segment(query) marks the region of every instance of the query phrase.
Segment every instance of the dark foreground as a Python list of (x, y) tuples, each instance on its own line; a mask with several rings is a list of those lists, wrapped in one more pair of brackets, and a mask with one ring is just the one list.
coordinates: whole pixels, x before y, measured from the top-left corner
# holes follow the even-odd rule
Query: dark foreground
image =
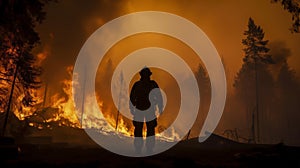
[(0, 163), (1, 163), (0, 167), (259, 167), (263, 166), (268, 167), (300, 167), (300, 148), (296, 147), (287, 147), (282, 144), (274, 145), (257, 145), (241, 144), (226, 140), (224, 141), (212, 136), (209, 140), (201, 144), (197, 142), (197, 139), (193, 139), (180, 142), (176, 146), (165, 152), (154, 156), (142, 158), (132, 158), (116, 155), (96, 145), (82, 146), (76, 146), (62, 143), (42, 144), (38, 145), (28, 144), (22, 144), (16, 145), (19, 149), (17, 157), (7, 156), (2, 148)]

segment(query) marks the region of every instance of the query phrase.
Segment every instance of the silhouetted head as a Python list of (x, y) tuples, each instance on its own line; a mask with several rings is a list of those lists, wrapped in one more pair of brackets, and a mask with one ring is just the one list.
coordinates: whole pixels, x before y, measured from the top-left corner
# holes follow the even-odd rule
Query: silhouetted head
[(144, 67), (139, 73), (141, 77), (141, 79), (149, 79), (152, 74), (152, 73), (148, 67)]

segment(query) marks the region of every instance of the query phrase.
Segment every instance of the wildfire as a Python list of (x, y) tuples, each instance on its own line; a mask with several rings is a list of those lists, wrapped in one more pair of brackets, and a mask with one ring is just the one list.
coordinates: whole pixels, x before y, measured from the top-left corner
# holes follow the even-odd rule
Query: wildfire
[[(27, 107), (23, 106), (16, 108), (18, 107), (14, 106), (15, 111), (14, 112), (16, 116), (19, 120), (23, 120), (27, 117), (32, 115), (41, 108), (41, 104), (42, 105), (44, 101), (41, 97), (43, 97), (43, 93), (44, 94), (42, 90), (30, 89), (28, 91), (33, 98), (35, 98), (34, 101), (36, 105), (37, 106), (31, 107)], [(44, 61), (51, 53), (51, 48), (49, 44), (48, 45), (44, 45), (41, 52), (37, 53), (36, 58), (35, 66), (41, 66)], [(15, 48), (9, 48), (7, 51), (8, 54), (17, 55), (17, 49)], [(25, 94), (20, 94), (17, 98), (18, 102), (22, 102), (20, 101), (24, 98)], [(53, 39), (55, 35), (51, 34), (50, 34), (50, 38)], [(32, 125), (33, 123), (29, 124)]]
[[(124, 120), (122, 115), (120, 115), (116, 123), (116, 116), (109, 115), (105, 115), (98, 111), (98, 105), (102, 110), (102, 102), (96, 105), (91, 104), (92, 96), (87, 95), (84, 101), (84, 112), (81, 117), (79, 122), (78, 115), (78, 111), (76, 111), (75, 105), (72, 94), (72, 84), (71, 76), (72, 78), (73, 67), (69, 66), (71, 67), (67, 67), (69, 78), (62, 81), (63, 89), (63, 94), (57, 93), (50, 98), (50, 102), (47, 103), (47, 106), (43, 106), (43, 96), (44, 90), (35, 92), (33, 91), (35, 95), (40, 99), (37, 100), (38, 104), (37, 107), (31, 108), (22, 109), (22, 113), (18, 111), (16, 113), (19, 119), (23, 119), (29, 116), (29, 117), (36, 116), (37, 117), (42, 116), (42, 121), (36, 122), (30, 122), (29, 125), (42, 129), (46, 127), (48, 128), (52, 126), (46, 123), (56, 123), (60, 126), (66, 126), (89, 129), (94, 129), (103, 134), (116, 134), (123, 136), (132, 137), (134, 129), (132, 123)], [(179, 141), (179, 136), (174, 129), (171, 129), (171, 132), (155, 135), (162, 140), (169, 141)], [(116, 124), (118, 125), (116, 129)], [(144, 130), (145, 135), (146, 130)], [(26, 111), (24, 114), (24, 110)]]
[[(51, 101), (50, 106), (59, 109), (61, 113), (61, 117), (68, 119), (69, 121), (73, 123), (77, 126), (79, 127), (80, 124), (77, 118), (75, 111), (74, 102), (72, 98), (72, 80), (66, 79), (62, 81), (63, 87), (63, 91), (66, 96), (60, 98), (58, 93), (51, 97)], [(71, 78), (72, 74), (73, 68), (72, 66), (68, 66), (67, 69), (68, 74)]]

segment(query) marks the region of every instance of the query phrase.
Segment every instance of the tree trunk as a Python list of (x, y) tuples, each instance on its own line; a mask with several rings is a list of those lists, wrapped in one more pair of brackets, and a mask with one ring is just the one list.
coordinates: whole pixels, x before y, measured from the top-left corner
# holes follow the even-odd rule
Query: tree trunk
[(10, 93), (9, 98), (9, 99), (6, 112), (5, 117), (5, 118), (2, 131), (2, 138), (5, 134), (5, 132), (8, 120), (10, 108), (11, 106), (13, 94), (15, 85), (15, 83), (18, 71), (18, 66), (17, 64), (15, 71), (12, 84)]
[(254, 61), (255, 65), (255, 82), (256, 88), (255, 86), (256, 92), (256, 123), (257, 127), (256, 128), (256, 132), (257, 136), (256, 143), (259, 143), (260, 139), (260, 135), (259, 122), (259, 98), (258, 93), (259, 95), (258, 88), (258, 78), (257, 65), (257, 61), (258, 60), (254, 59), (255, 63)]
[(118, 105), (117, 109), (118, 107), (116, 119), (116, 124), (115, 129), (117, 133), (118, 129), (118, 123), (120, 111), (119, 112), (121, 104), (122, 89), (123, 87), (122, 88), (123, 84), (123, 79), (124, 81), (123, 77), (123, 73), (121, 71), (120, 78), (120, 89), (119, 96)]
[(85, 66), (84, 73), (83, 88), (82, 101), (81, 112), (82, 110), (81, 115), (80, 121), (81, 127), (82, 129), (83, 127), (83, 121), (85, 106), (85, 96), (86, 82), (86, 68)]

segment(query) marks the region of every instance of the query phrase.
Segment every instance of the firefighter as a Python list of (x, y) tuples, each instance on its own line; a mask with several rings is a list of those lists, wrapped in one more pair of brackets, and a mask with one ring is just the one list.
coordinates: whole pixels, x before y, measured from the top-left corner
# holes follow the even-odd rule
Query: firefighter
[(145, 67), (139, 72), (140, 76), (140, 81), (135, 82), (131, 90), (130, 97), (130, 110), (133, 117), (133, 124), (135, 128), (134, 131), (134, 138), (135, 136), (134, 143), (135, 149), (137, 153), (140, 153), (144, 143), (143, 140), (143, 127), (145, 121), (146, 123), (147, 132), (146, 137), (146, 149), (148, 153), (152, 152), (155, 145), (155, 128), (157, 124), (156, 110), (158, 106), (158, 111), (160, 115), (163, 110), (163, 105), (162, 96), (158, 85), (155, 81), (150, 79), (152, 73), (149, 68)]

